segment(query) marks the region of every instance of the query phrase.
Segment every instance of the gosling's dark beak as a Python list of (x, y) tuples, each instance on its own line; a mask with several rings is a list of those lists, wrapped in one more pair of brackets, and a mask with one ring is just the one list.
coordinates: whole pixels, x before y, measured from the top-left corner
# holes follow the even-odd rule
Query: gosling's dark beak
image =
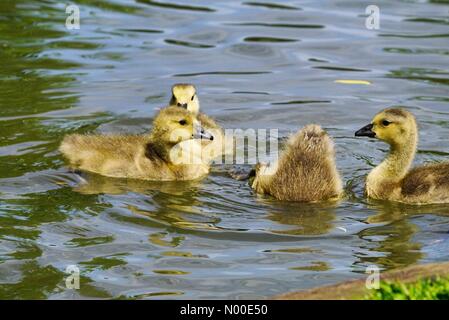
[(201, 127), (197, 127), (196, 129), (195, 127), (195, 132), (193, 136), (194, 140), (195, 139), (211, 140), (210, 141), (214, 140), (214, 136), (210, 133), (205, 130), (205, 129)]
[(372, 131), (373, 127), (373, 124), (368, 124), (359, 130), (355, 132), (355, 136), (359, 137), (362, 136), (366, 136), (372, 138), (376, 137), (376, 133)]
[(187, 103), (183, 103), (183, 104), (180, 103), (176, 104), (180, 107), (187, 109), (187, 105), (188, 107)]

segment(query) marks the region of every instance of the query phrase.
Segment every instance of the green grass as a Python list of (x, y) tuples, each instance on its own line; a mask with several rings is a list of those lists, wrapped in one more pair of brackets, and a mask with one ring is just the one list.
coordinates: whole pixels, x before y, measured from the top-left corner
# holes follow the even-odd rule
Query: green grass
[(422, 279), (416, 282), (409, 283), (393, 282), (381, 282), (380, 288), (374, 291), (365, 297), (365, 299), (374, 300), (449, 300), (449, 278), (434, 277), (436, 278), (430, 278)]

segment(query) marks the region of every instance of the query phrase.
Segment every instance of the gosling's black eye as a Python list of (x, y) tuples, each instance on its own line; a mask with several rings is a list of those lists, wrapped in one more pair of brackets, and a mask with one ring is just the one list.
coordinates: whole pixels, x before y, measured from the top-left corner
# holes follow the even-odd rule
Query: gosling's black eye
[(387, 120), (383, 120), (382, 123), (383, 126), (387, 126), (392, 122), (390, 122)]
[(191, 98), (191, 101), (193, 101), (195, 96), (194, 94)]
[(180, 104), (178, 101), (177, 106), (181, 106), (181, 102)]
[(184, 126), (185, 124), (186, 126), (187, 122), (186, 120), (181, 120), (180, 119), (179, 124)]

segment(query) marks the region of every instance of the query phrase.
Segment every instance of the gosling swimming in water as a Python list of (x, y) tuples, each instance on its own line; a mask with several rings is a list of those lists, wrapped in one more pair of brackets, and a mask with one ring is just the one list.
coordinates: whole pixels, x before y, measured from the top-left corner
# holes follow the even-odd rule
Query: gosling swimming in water
[(172, 95), (169, 106), (176, 106), (181, 107), (188, 110), (196, 115), (198, 114), (200, 109), (199, 100), (197, 94), (195, 85), (184, 83), (181, 83), (173, 85), (172, 90)]
[(389, 108), (380, 112), (373, 118), (372, 122), (356, 132), (354, 136), (365, 136), (382, 140), (390, 145), (390, 151), (385, 160), (370, 172), (366, 180), (366, 195), (371, 198), (415, 204), (449, 203), (449, 162), (424, 165), (410, 170), (414, 158), (417, 150), (418, 138), (418, 130), (416, 120), (412, 113), (400, 108)]
[(315, 202), (331, 200), (337, 200), (342, 194), (342, 182), (335, 163), (335, 156), (334, 145), (332, 140), (324, 130), (319, 125), (308, 125), (291, 137), (286, 144), (286, 148), (280, 155), (278, 161), (271, 165), (261, 164), (256, 165), (254, 179), (251, 184), (252, 187), (257, 193), (270, 195), (279, 200), (305, 202)]
[(177, 106), (186, 109), (195, 115), (203, 128), (204, 128), (214, 136), (214, 141), (206, 146), (203, 151), (204, 154), (208, 154), (211, 159), (217, 158), (218, 157), (225, 153), (229, 153), (233, 152), (233, 139), (225, 137), (223, 130), (214, 120), (205, 114), (200, 112), (200, 105), (197, 93), (196, 88), (193, 84), (179, 83), (172, 86), (172, 94), (170, 102), (170, 106)]
[[(100, 174), (108, 177), (129, 178), (163, 181), (178, 180), (195, 180), (207, 175), (209, 171), (209, 163), (203, 160), (201, 155), (196, 154), (199, 139), (212, 140), (212, 136), (199, 126), (197, 119), (190, 111), (176, 107), (168, 107), (161, 110), (153, 121), (153, 127), (150, 135), (86, 135), (74, 134), (66, 136), (63, 140), (59, 149), (68, 161), (71, 167)], [(185, 149), (195, 154), (188, 161), (180, 160), (176, 157)]]
[(200, 113), (200, 106), (199, 99), (197, 95), (196, 87), (191, 84), (175, 84), (172, 88), (172, 95), (169, 106), (177, 106), (186, 109), (194, 114), (202, 124), (203, 127), (209, 129), (222, 129), (214, 120), (203, 113)]

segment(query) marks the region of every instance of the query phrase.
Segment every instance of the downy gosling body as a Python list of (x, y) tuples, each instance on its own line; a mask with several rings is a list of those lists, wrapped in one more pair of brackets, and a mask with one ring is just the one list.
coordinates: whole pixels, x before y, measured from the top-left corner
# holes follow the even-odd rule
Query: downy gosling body
[[(199, 146), (203, 140), (213, 140), (212, 136), (201, 127), (193, 114), (184, 109), (176, 107), (168, 107), (161, 110), (153, 121), (153, 127), (150, 135), (86, 135), (74, 134), (66, 136), (63, 140), (59, 149), (69, 163), (70, 167), (99, 174), (110, 177), (141, 179), (158, 181), (193, 180), (201, 178), (209, 173), (209, 163), (205, 161), (197, 154), (195, 146)], [(185, 149), (189, 152), (181, 153)]]
[(224, 154), (233, 152), (233, 138), (226, 138), (223, 129), (211, 118), (205, 114), (200, 112), (200, 104), (195, 85), (182, 83), (173, 85), (172, 90), (172, 96), (170, 102), (170, 106), (177, 106), (186, 109), (195, 115), (203, 128), (204, 128), (214, 136), (214, 140), (212, 143), (208, 143), (207, 146), (203, 144), (204, 149), (202, 153), (208, 154), (210, 159), (216, 158)]
[(323, 129), (317, 125), (308, 125), (291, 137), (286, 144), (286, 148), (280, 154), (278, 161), (271, 165), (261, 164), (256, 165), (254, 181), (250, 182), (252, 187), (257, 193), (270, 195), (279, 200), (303, 202), (316, 202), (332, 200), (337, 200), (341, 196), (343, 191), (341, 179), (335, 163), (335, 154), (333, 141)]
[(418, 130), (415, 118), (410, 112), (400, 108), (390, 108), (382, 111), (375, 116), (370, 124), (357, 131), (355, 136), (366, 136), (384, 141), (390, 145), (390, 152), (384, 161), (370, 172), (366, 180), (366, 195), (370, 198), (416, 204), (449, 203), (449, 162), (424, 165), (410, 170), (414, 158), (417, 150), (418, 138)]

